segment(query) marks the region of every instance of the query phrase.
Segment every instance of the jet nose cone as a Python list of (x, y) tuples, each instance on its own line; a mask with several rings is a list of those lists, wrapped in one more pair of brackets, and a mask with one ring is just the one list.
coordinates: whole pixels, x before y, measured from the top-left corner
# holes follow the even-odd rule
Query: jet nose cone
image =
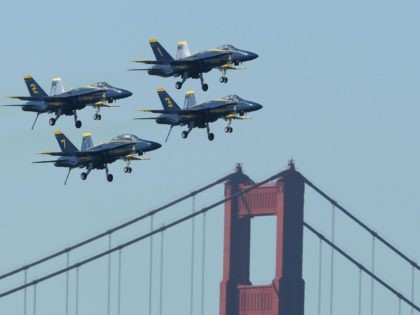
[(151, 140), (151, 145), (150, 145), (152, 150), (155, 150), (160, 148), (161, 146), (161, 144), (156, 142), (152, 142)]
[(133, 95), (133, 93), (127, 90), (122, 90), (122, 95), (125, 97), (129, 97)]
[(248, 52), (248, 57), (249, 59), (247, 60), (253, 60), (259, 57), (259, 55), (255, 53), (251, 52)]

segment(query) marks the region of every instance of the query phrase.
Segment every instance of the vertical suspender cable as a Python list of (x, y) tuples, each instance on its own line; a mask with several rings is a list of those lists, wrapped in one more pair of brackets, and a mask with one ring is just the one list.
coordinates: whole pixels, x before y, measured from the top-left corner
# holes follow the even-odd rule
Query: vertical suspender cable
[[(192, 223), (192, 227), (191, 246), (191, 262), (190, 283), (190, 315), (193, 315), (193, 303), (194, 283), (194, 258), (195, 254), (194, 250), (195, 246), (195, 217), (191, 218)], [(192, 213), (195, 213), (195, 195), (193, 195), (192, 198)]]
[[(334, 248), (331, 247), (331, 260), (330, 264), (331, 264), (330, 284), (330, 315), (334, 314), (333, 313), (333, 299), (334, 271)], [(331, 231), (331, 241), (334, 245), (335, 237), (335, 207), (333, 204), (332, 211)]]
[(201, 315), (204, 315), (204, 306), (205, 286), (205, 256), (206, 250), (205, 252), (206, 238), (206, 213), (204, 213), (203, 216), (202, 236), (202, 257), (201, 276), (201, 286), (202, 284), (201, 291)]
[(320, 241), (319, 246), (319, 261), (318, 280), (318, 315), (321, 315), (321, 310), (322, 296), (321, 291), (322, 293), (322, 243), (323, 245), (321, 237), (319, 240)]
[[(411, 287), (411, 301), (414, 305), (414, 298), (415, 282), (415, 270), (414, 266), (412, 266)], [(411, 315), (415, 314), (414, 313), (414, 309), (415, 308), (411, 307)]]
[[(69, 270), (67, 270), (66, 273), (66, 303), (65, 301), (66, 306), (65, 315), (68, 315), (69, 309)], [(66, 256), (66, 268), (68, 268), (70, 264), (70, 253), (71, 252), (67, 251)]]
[(159, 314), (162, 315), (163, 309), (163, 274), (164, 254), (164, 230), (162, 230), (161, 235), (160, 254), (160, 287), (159, 306)]
[(117, 315), (120, 315), (121, 311), (121, 278), (122, 260), (122, 251), (123, 250), (119, 249), (118, 254), (118, 284), (117, 303)]
[(401, 298), (398, 298), (398, 315), (399, 315), (403, 314), (401, 312)]
[(361, 315), (362, 313), (362, 269), (359, 268), (359, 284), (358, 301), (358, 315)]
[[(111, 254), (112, 253), (108, 254), (108, 275), (107, 294), (107, 315), (110, 315), (111, 307), (111, 257), (112, 259)], [(108, 249), (111, 249), (112, 245), (112, 235), (110, 232), (108, 239)]]
[(35, 282), (34, 286), (33, 301), (33, 315), (36, 315), (36, 310), (37, 306), (36, 308), (37, 292), (36, 293), (37, 286)]
[(78, 315), (79, 313), (79, 267), (77, 267), (76, 270), (76, 282), (75, 287), (76, 285), (75, 300), (75, 315)]
[[(27, 313), (27, 289), (25, 286), (24, 293), (24, 315), (28, 314)], [(24, 276), (24, 283), (26, 286), (27, 282), (27, 269), (25, 269)]]
[[(149, 263), (149, 315), (153, 314), (152, 313), (152, 283), (153, 277), (152, 278), (153, 267), (153, 235), (151, 235), (150, 238), (150, 244)], [(150, 225), (150, 230), (152, 233), (153, 229), (153, 215), (151, 216)]]
[[(371, 270), (372, 274), (374, 274), (375, 268), (375, 242), (376, 238), (375, 235), (372, 235), (372, 240), (371, 259)], [(371, 277), (371, 315), (373, 315), (374, 311), (374, 279), (375, 278)]]

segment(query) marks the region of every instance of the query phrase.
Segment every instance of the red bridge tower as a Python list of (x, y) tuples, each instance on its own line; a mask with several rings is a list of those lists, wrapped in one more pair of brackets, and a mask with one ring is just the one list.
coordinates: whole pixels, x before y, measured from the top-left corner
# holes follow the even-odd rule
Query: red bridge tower
[[(291, 162), (288, 170), (274, 183), (258, 187), (241, 196), (233, 198), (230, 202), (225, 203), (224, 250), (224, 265), (223, 278), (220, 289), (220, 315), (304, 315), (304, 282), (302, 278), (303, 219), (304, 191), (304, 181), (302, 175), (294, 170), (294, 166)], [(274, 279), (268, 285), (252, 285), (249, 279), (250, 263), (251, 218), (255, 216), (267, 216), (269, 215), (276, 216), (277, 220), (276, 245), (276, 269)], [(250, 186), (252, 182), (249, 177), (243, 174), (239, 164), (235, 173), (225, 185), (225, 197), (231, 196)]]

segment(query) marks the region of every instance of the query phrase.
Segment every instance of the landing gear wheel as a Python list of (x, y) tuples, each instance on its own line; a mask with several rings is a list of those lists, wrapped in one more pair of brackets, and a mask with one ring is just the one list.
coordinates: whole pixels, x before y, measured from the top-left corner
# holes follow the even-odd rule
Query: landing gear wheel
[(227, 83), (228, 82), (228, 78), (226, 77), (224, 77), (224, 83)]
[(233, 129), (234, 128), (227, 126), (227, 128), (226, 126), (224, 130), (225, 132), (226, 133), (232, 133)]
[(80, 128), (82, 126), (82, 122), (79, 120), (78, 119), (75, 123), (75, 127), (78, 128)]
[(80, 175), (82, 180), (86, 180), (87, 176), (87, 173), (83, 172), (82, 171), (81, 175)]
[(219, 81), (222, 83), (227, 83), (228, 82), (228, 78), (224, 76), (220, 77)]
[(205, 91), (209, 90), (208, 89), (208, 84), (204, 83), (202, 86), (202, 90)]
[(131, 173), (132, 172), (132, 168), (130, 167), (124, 167), (124, 172), (127, 173)]
[(53, 118), (50, 118), (49, 120), (49, 124), (50, 126), (54, 126), (56, 122), (57, 121)]
[(229, 133), (232, 133), (233, 132), (233, 128), (231, 127), (229, 127)]
[(112, 182), (113, 180), (113, 175), (112, 174), (108, 174), (107, 176), (107, 180), (108, 182)]
[(182, 87), (182, 83), (179, 81), (177, 81), (175, 85), (176, 89), (181, 89)]
[(181, 136), (181, 137), (185, 139), (186, 138), (188, 137), (188, 132), (186, 131), (182, 131)]
[(101, 120), (101, 116), (102, 115), (98, 114), (98, 120)]
[(101, 115), (99, 114), (94, 114), (93, 119), (96, 120), (101, 120)]
[(213, 133), (209, 133), (208, 136), (208, 140), (213, 141), (214, 139), (214, 134)]

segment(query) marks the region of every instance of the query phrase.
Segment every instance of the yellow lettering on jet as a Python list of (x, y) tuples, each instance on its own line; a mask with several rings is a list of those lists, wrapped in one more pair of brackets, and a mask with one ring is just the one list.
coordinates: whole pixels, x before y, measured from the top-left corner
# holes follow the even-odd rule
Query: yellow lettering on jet
[(168, 107), (171, 108), (173, 107), (173, 105), (170, 99), (171, 98), (166, 97), (165, 99), (165, 103), (166, 102)]
[(30, 84), (31, 89), (34, 94), (38, 94), (38, 92), (37, 88), (35, 84)]
[(68, 149), (66, 147), (66, 140), (65, 139), (61, 139), (60, 141), (62, 144), (64, 149)]

